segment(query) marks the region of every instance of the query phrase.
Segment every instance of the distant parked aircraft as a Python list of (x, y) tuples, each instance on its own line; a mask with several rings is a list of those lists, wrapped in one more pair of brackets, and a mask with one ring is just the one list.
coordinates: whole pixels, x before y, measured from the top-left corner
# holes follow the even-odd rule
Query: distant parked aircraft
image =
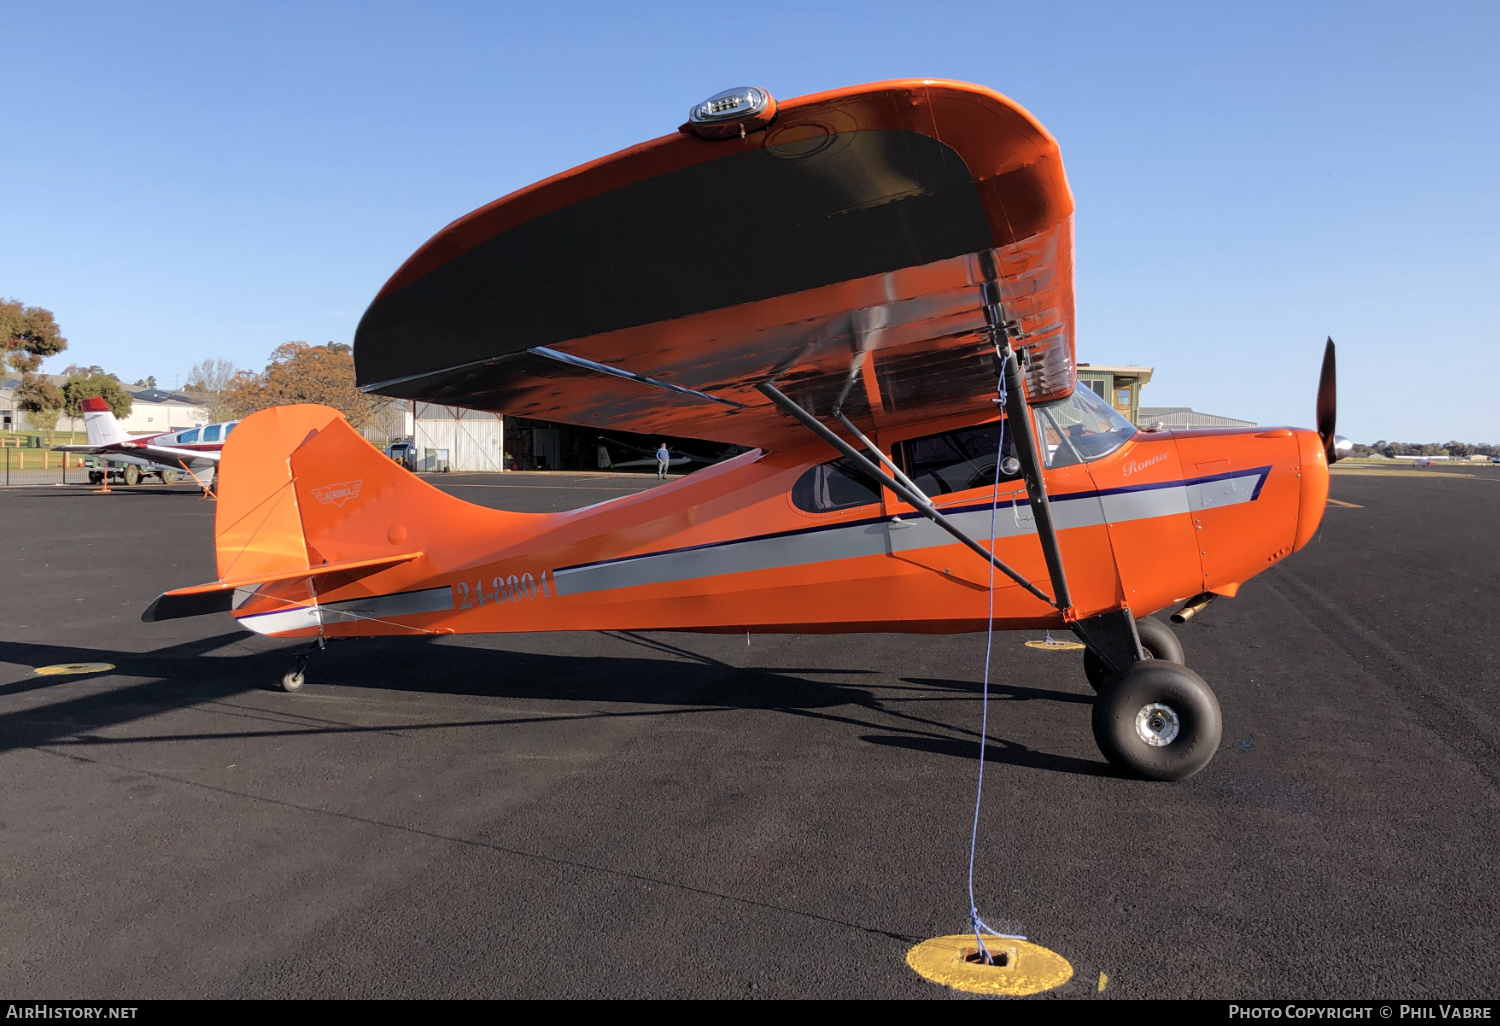
[(126, 465), (124, 476), (126, 484), (135, 485), (143, 475), (157, 474), (165, 481), (173, 480), (178, 470), (189, 472), (201, 486), (204, 482), (198, 471), (217, 469), (223, 443), (239, 421), (225, 422), (151, 435), (132, 436), (126, 433), (103, 398), (89, 398), (81, 403), (88, 443), (54, 446), (54, 451), (86, 453)]

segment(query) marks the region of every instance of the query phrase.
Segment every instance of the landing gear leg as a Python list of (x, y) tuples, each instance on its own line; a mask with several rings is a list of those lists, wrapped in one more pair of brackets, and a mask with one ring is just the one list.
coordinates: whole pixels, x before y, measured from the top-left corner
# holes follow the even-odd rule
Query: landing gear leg
[[(1174, 632), (1164, 624), (1152, 617), (1147, 616), (1136, 620), (1135, 626), (1144, 658), (1162, 660), (1185, 666), (1184, 651)], [(1102, 689), (1113, 673), (1112, 669), (1091, 647), (1084, 652), (1084, 668), (1087, 679), (1096, 692)]]
[(1074, 622), (1071, 628), (1086, 643), (1085, 669), (1091, 683), (1099, 693), (1093, 708), (1093, 731), (1100, 751), (1114, 766), (1131, 775), (1152, 780), (1181, 780), (1198, 772), (1213, 758), (1222, 737), (1222, 717), (1215, 694), (1204, 680), (1184, 665), (1182, 647), (1168, 627), (1149, 617), (1136, 621), (1126, 609)]
[(301, 690), (305, 682), (305, 666), (310, 656), (325, 647), (325, 641), (320, 635), (315, 643), (297, 654), (295, 665), (282, 676), (280, 683), (282, 690), (291, 693)]

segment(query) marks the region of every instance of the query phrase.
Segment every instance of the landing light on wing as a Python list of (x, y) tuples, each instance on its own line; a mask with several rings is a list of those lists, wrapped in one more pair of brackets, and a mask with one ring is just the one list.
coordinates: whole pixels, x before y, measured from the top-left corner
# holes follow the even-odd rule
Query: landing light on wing
[(766, 92), (756, 87), (737, 87), (714, 95), (691, 109), (689, 119), (693, 124), (708, 123), (720, 123), (754, 115), (765, 109), (769, 98)]
[(776, 116), (778, 104), (768, 91), (760, 87), (742, 86), (720, 92), (691, 108), (688, 121), (681, 130), (705, 139), (724, 139), (744, 136), (749, 132), (766, 128)]

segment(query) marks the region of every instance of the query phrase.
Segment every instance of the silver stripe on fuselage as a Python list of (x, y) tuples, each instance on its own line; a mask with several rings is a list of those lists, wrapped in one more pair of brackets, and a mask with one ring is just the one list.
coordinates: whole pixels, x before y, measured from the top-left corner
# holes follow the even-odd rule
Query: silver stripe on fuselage
[[(555, 570), (553, 576), (558, 595), (569, 595), (908, 551), (955, 544), (951, 535), (917, 513), (876, 522), (860, 521), (849, 525), (644, 555)], [(1053, 521), (1062, 530), (1188, 513), (1193, 510), (1253, 501), (1268, 471), (1262, 468), (1223, 478), (1124, 491), (1078, 493), (1052, 498)], [(1000, 503), (993, 516), (997, 541), (1036, 532), (1029, 504), (1024, 500)], [(975, 538), (990, 537), (991, 509), (987, 507), (946, 514), (961, 530)]]
[(1253, 501), (1259, 488), (1261, 479), (1258, 475), (1242, 476), (1227, 476), (1212, 480), (1197, 482), (1190, 485), (1187, 490), (1192, 511), (1228, 506)]
[(258, 633), (270, 634), (334, 623), (402, 616), (420, 613), (448, 611), (453, 608), (452, 587), (444, 586), (425, 590), (347, 600), (323, 605), (315, 604), (237, 617), (241, 625)]
[(361, 619), (381, 618), (431, 612), (450, 611), (453, 607), (453, 595), (451, 586), (387, 595), (341, 601), (322, 606), (325, 623), (346, 622)]

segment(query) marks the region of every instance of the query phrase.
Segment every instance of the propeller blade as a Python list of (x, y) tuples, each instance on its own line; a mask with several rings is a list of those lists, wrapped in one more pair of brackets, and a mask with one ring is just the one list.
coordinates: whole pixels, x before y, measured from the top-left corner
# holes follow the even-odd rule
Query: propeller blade
[(1316, 426), (1330, 464), (1338, 459), (1335, 444), (1337, 394), (1335, 345), (1330, 336), (1326, 344), (1316, 399)]

